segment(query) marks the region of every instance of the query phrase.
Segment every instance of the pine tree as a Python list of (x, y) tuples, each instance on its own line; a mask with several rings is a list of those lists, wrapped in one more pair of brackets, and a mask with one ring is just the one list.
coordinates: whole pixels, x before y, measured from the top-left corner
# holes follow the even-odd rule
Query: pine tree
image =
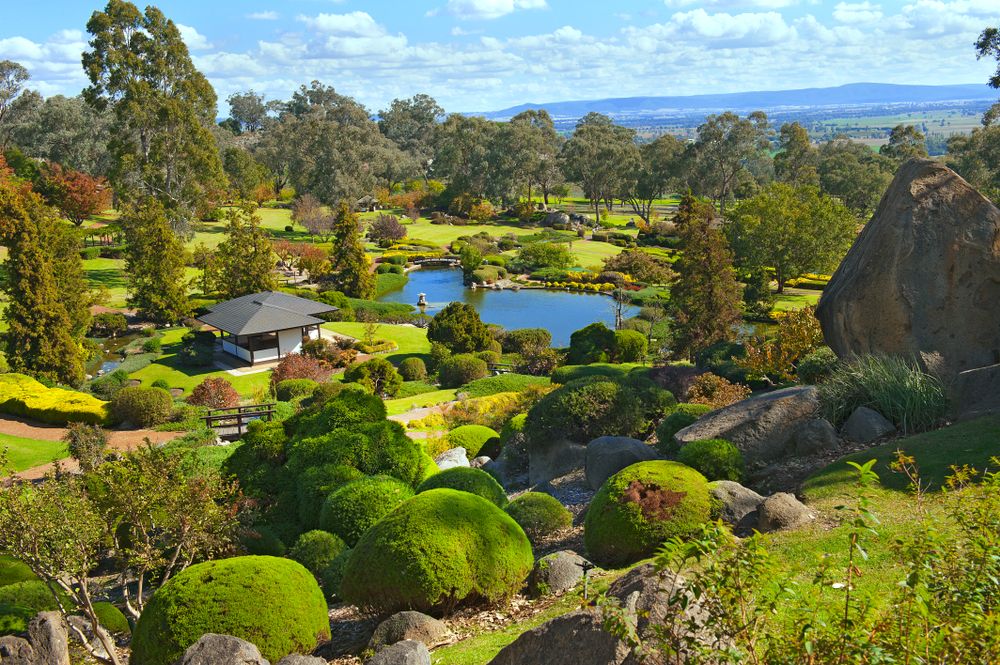
[(150, 197), (130, 209), (123, 215), (122, 220), (127, 248), (126, 255), (126, 271), (129, 281), (128, 305), (137, 309), (140, 315), (159, 323), (175, 322), (188, 315), (191, 310), (186, 291), (184, 248), (171, 227), (162, 204)]
[(360, 236), (358, 218), (347, 203), (342, 201), (338, 207), (332, 231), (333, 245), (330, 255), (330, 270), (326, 278), (338, 290), (350, 297), (372, 300), (375, 296), (375, 281)]
[(269, 234), (260, 227), (260, 217), (254, 213), (253, 203), (228, 210), (227, 215), (229, 226), (227, 239), (219, 245), (216, 255), (218, 266), (218, 289), (224, 298), (233, 298), (253, 293), (273, 290), (278, 287), (274, 272), (275, 256)]
[(77, 231), (56, 220), (43, 228), (43, 245), (52, 256), (54, 274), (61, 299), (67, 310), (71, 324), (71, 335), (78, 340), (82, 340), (90, 330), (92, 317), (90, 308), (98, 301), (87, 281), (80, 253), (82, 243)]
[(671, 290), (671, 303), (675, 320), (673, 352), (676, 356), (691, 358), (696, 353), (716, 343), (733, 337), (735, 327), (740, 320), (741, 290), (736, 280), (732, 255), (721, 232), (710, 227), (714, 212), (711, 205), (696, 199), (689, 193), (681, 199), (675, 221), (681, 241), (681, 256), (673, 266), (680, 276)]
[(71, 272), (71, 262), (64, 257), (54, 258), (62, 248), (46, 242), (59, 233), (56, 227), (59, 223), (54, 214), (28, 186), (13, 179), (0, 159), (0, 239), (8, 248), (4, 290), (10, 300), (3, 317), (9, 328), (2, 338), (5, 352), (11, 370), (70, 385), (79, 385), (84, 379), (85, 354), (82, 345), (83, 332), (79, 332), (80, 321), (74, 322), (70, 312), (76, 308), (72, 293), (62, 293), (57, 272), (61, 270), (67, 277)]

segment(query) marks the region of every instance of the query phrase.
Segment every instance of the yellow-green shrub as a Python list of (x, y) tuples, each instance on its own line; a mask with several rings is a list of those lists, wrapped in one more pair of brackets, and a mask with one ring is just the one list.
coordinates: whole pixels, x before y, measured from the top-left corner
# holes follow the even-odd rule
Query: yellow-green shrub
[(108, 403), (88, 394), (61, 388), (49, 388), (32, 378), (21, 374), (9, 373), (0, 375), (0, 412), (53, 424), (63, 425), (69, 422), (83, 422), (93, 424), (106, 424), (109, 419)]

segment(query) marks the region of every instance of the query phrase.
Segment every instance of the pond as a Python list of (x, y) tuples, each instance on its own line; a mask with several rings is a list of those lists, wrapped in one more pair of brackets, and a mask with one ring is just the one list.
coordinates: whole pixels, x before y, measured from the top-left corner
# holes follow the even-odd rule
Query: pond
[(131, 342), (138, 338), (138, 334), (128, 334), (117, 337), (96, 340), (100, 345), (101, 353), (89, 362), (86, 368), (87, 373), (94, 377), (114, 371), (123, 361), (122, 350)]
[[(432, 316), (454, 300), (474, 305), (484, 322), (498, 324), (507, 329), (538, 327), (548, 329), (552, 335), (554, 347), (567, 347), (573, 332), (591, 323), (602, 322), (613, 329), (615, 320), (612, 298), (606, 295), (541, 289), (496, 290), (480, 288), (475, 290), (467, 288), (463, 283), (461, 270), (448, 268), (423, 268), (409, 272), (409, 282), (401, 289), (384, 294), (378, 300), (384, 302), (398, 302), (416, 305), (420, 293), (425, 293), (428, 305), (424, 312)], [(628, 306), (624, 314), (625, 318), (637, 315), (639, 308)]]

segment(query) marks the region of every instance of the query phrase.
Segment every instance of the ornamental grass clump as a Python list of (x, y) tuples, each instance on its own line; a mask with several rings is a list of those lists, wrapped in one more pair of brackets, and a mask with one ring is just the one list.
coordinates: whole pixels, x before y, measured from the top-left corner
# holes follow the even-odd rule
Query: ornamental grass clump
[(897, 356), (865, 355), (839, 366), (818, 386), (820, 404), (824, 417), (839, 427), (856, 409), (863, 406), (873, 409), (894, 423), (904, 434), (926, 430), (937, 424), (947, 411), (948, 403), (943, 385), (937, 378), (920, 370), (913, 361)]

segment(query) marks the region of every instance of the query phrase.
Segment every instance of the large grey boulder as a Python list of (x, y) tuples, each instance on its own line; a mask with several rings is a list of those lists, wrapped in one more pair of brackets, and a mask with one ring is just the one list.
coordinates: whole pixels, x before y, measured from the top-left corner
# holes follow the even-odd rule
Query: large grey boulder
[(815, 519), (815, 514), (792, 494), (783, 492), (779, 492), (765, 499), (758, 510), (758, 529), (763, 533), (797, 528), (809, 523)]
[(33, 661), (34, 665), (70, 665), (68, 627), (61, 614), (56, 611), (40, 612), (30, 620), (28, 627), (29, 641), (34, 652)]
[(709, 484), (710, 495), (716, 501), (719, 508), (719, 517), (727, 523), (733, 526), (745, 526), (744, 522), (749, 518), (755, 520), (758, 509), (765, 499), (762, 495), (734, 481), (720, 480)]
[(435, 462), (440, 470), (444, 470), (456, 467), (470, 467), (470, 462), (467, 456), (467, 450), (463, 447), (457, 447), (448, 450), (442, 453), (435, 458)]
[(556, 224), (569, 225), (570, 221), (570, 216), (566, 213), (562, 211), (553, 211), (546, 215), (544, 222), (544, 226), (552, 226)]
[(204, 635), (186, 650), (177, 665), (270, 665), (268, 661), (261, 655), (257, 647), (249, 642), (233, 636), (209, 633)]
[(11, 635), (0, 636), (0, 662), (3, 665), (34, 665), (34, 652), (29, 642), (22, 638)]
[(816, 311), (828, 345), (841, 357), (872, 353), (891, 354), (917, 358), (923, 367), (950, 382), (959, 372), (996, 363), (1000, 348), (1000, 328), (997, 324), (996, 304), (1000, 298), (1000, 209), (949, 168), (935, 160), (913, 159), (902, 165), (876, 210), (826, 287)]
[(316, 656), (299, 654), (291, 654), (282, 658), (276, 665), (327, 665), (327, 661), (324, 659)]
[(378, 650), (392, 644), (406, 640), (414, 640), (422, 643), (430, 648), (446, 642), (451, 636), (451, 631), (443, 622), (420, 612), (412, 611), (402, 611), (391, 616), (378, 625), (369, 643), (370, 648)]
[(585, 466), (587, 446), (565, 440), (557, 440), (549, 442), (533, 442), (529, 447), (529, 485), (536, 485), (568, 474)]
[(563, 550), (542, 557), (536, 563), (528, 579), (528, 589), (532, 596), (537, 597), (548, 595), (558, 595), (575, 587), (584, 578), (584, 566), (590, 564), (585, 559), (576, 553), (568, 550)]
[(602, 436), (591, 441), (586, 448), (585, 470), (587, 481), (591, 488), (596, 490), (600, 488), (607, 479), (619, 471), (635, 463), (657, 459), (661, 457), (654, 447), (650, 446), (639, 440), (627, 437)]
[(784, 457), (792, 445), (795, 433), (802, 424), (813, 419), (818, 408), (817, 389), (813, 386), (796, 386), (758, 395), (706, 414), (694, 423), (676, 433), (675, 438), (679, 445), (702, 439), (722, 438), (731, 442), (741, 450), (748, 464), (768, 463)]
[(793, 434), (793, 444), (796, 454), (805, 456), (837, 449), (840, 444), (836, 430), (830, 422), (822, 418), (815, 418), (800, 425)]
[(843, 437), (853, 442), (865, 444), (872, 442), (883, 436), (893, 433), (896, 429), (892, 423), (875, 410), (863, 406), (855, 409), (842, 428)]
[(404, 640), (384, 648), (372, 657), (365, 661), (365, 665), (431, 665), (429, 649), (423, 643), (413, 640)]
[(495, 477), (500, 484), (507, 488), (526, 486), (528, 482), (528, 466), (529, 456), (526, 437), (523, 433), (519, 432), (513, 435), (503, 446), (497, 458), (485, 464), (482, 468)]
[(591, 665), (618, 665), (624, 662), (630, 652), (630, 648), (603, 628), (603, 616), (598, 610), (586, 609), (572, 612), (555, 618), (533, 629), (521, 634), (516, 640), (501, 650), (494, 659), (490, 661), (490, 665), (580, 665), (584, 663)]
[(1000, 363), (989, 366), (966, 371), (959, 374), (954, 384), (952, 404), (954, 413), (962, 420), (968, 420), (987, 415), (1000, 413)]

